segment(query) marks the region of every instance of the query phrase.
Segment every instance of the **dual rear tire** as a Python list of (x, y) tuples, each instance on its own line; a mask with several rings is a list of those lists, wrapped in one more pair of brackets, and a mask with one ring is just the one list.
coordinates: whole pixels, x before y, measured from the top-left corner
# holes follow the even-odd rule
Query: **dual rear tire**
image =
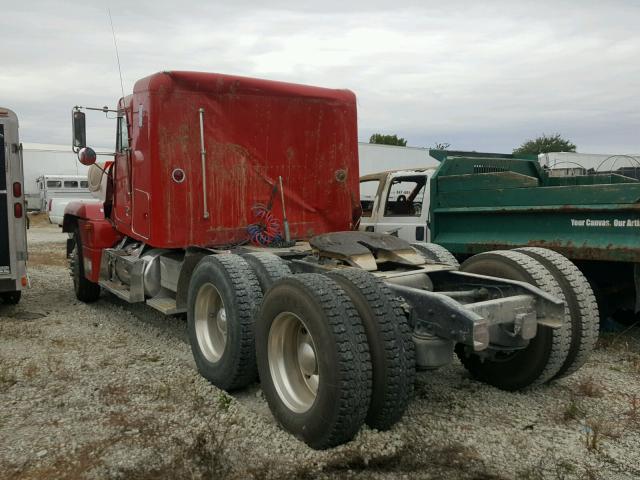
[(276, 256), (267, 254), (219, 255), (205, 257), (194, 270), (188, 297), (188, 330), (193, 353), (199, 372), (218, 387), (228, 390), (240, 388), (254, 381), (258, 371), (265, 397), (274, 416), (283, 427), (316, 449), (330, 448), (352, 439), (364, 423), (379, 430), (388, 429), (402, 417), (412, 395), (415, 372), (414, 348), (407, 320), (398, 303), (384, 283), (369, 273), (356, 269), (346, 269), (326, 275), (314, 274), (292, 275), (286, 263)]
[(489, 356), (480, 356), (461, 344), (456, 346), (456, 352), (463, 365), (474, 378), (502, 389), (511, 391), (542, 384), (575, 372), (585, 363), (596, 343), (598, 332), (598, 312), (593, 293), (588, 283), (577, 267), (565, 257), (550, 250), (539, 248), (523, 248), (512, 251), (497, 251), (482, 253), (470, 258), (461, 265), (462, 271), (499, 277), (527, 282), (566, 302), (563, 325), (556, 329), (539, 325), (537, 334), (524, 349), (508, 353), (488, 350)]

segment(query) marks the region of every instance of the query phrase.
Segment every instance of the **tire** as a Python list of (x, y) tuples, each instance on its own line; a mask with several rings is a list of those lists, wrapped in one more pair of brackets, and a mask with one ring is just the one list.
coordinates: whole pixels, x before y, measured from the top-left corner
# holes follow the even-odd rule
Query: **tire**
[(252, 268), (255, 273), (263, 293), (277, 280), (285, 276), (291, 275), (291, 271), (286, 262), (276, 255), (266, 252), (258, 252), (241, 255)]
[(100, 286), (96, 283), (90, 281), (85, 277), (81, 238), (80, 237), (79, 228), (75, 228), (73, 236), (74, 240), (74, 248), (70, 257), (70, 266), (74, 287), (74, 291), (77, 299), (85, 303), (92, 303), (99, 299), (101, 290)]
[[(456, 353), (464, 366), (474, 378), (504, 390), (513, 391), (528, 387), (542, 384), (549, 381), (557, 375), (568, 356), (571, 338), (571, 324), (567, 308), (565, 308), (565, 317), (563, 325), (556, 329), (544, 326), (538, 326), (537, 334), (524, 349), (509, 353), (500, 358), (500, 353), (495, 354), (499, 357), (482, 359), (477, 355), (470, 352), (461, 344), (456, 345)], [(461, 267), (462, 271), (528, 282), (564, 301), (561, 288), (550, 272), (538, 261), (520, 252), (510, 251), (494, 251), (478, 254), (465, 261)]]
[(189, 339), (194, 359), (199, 373), (217, 387), (227, 391), (236, 390), (254, 382), (258, 378), (255, 357), (254, 320), (263, 297), (258, 282), (252, 269), (242, 257), (232, 254), (208, 255), (200, 261), (193, 272), (188, 288), (187, 311), (187, 326)]
[(18, 304), (21, 298), (21, 291), (11, 291), (7, 292), (4, 292), (0, 293), (0, 298), (4, 304), (10, 305), (14, 305)]
[(568, 356), (555, 378), (563, 377), (576, 372), (587, 360), (594, 349), (599, 335), (599, 313), (595, 296), (588, 281), (576, 265), (563, 255), (549, 249), (533, 247), (515, 249), (537, 260), (547, 268), (555, 278), (563, 292), (570, 314), (572, 333)]
[(328, 276), (338, 283), (353, 303), (363, 324), (367, 338), (371, 357), (372, 369), (372, 392), (366, 422), (370, 427), (379, 430), (387, 430), (401, 419), (412, 397), (416, 373), (415, 360), (415, 346), (412, 339), (410, 326), (398, 302), (384, 282), (368, 272), (353, 267), (329, 272)]
[(371, 363), (365, 329), (352, 303), (336, 282), (322, 274), (300, 274), (283, 278), (275, 282), (266, 293), (256, 324), (256, 348), (259, 372), (264, 395), (275, 418), (287, 430), (315, 449), (326, 449), (351, 440), (363, 424), (369, 408), (371, 389)]
[(426, 259), (436, 263), (440, 263), (452, 266), (458, 268), (460, 267), (458, 260), (445, 248), (437, 244), (431, 243), (412, 243), (411, 246), (426, 258)]

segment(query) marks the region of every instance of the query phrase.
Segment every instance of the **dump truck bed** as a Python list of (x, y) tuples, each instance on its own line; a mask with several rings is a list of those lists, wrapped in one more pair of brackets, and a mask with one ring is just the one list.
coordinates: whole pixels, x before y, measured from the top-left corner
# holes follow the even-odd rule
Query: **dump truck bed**
[(529, 246), (537, 246), (551, 248), (575, 260), (591, 260), (625, 262), (640, 262), (640, 182), (636, 179), (614, 174), (565, 177), (550, 177), (536, 160), (505, 155), (498, 157), (475, 156), (471, 154), (451, 155), (442, 154), (440, 158), (443, 162), (431, 180), (431, 212), (430, 223), (432, 240), (458, 255), (473, 254), (489, 250)]

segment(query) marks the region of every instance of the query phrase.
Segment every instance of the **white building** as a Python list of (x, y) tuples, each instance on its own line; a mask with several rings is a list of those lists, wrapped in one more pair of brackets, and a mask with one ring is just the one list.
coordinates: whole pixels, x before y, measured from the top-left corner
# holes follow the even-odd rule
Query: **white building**
[(438, 161), (429, 156), (429, 148), (405, 147), (359, 142), (358, 148), (359, 152), (359, 160), (360, 176), (390, 170), (420, 168), (440, 165)]

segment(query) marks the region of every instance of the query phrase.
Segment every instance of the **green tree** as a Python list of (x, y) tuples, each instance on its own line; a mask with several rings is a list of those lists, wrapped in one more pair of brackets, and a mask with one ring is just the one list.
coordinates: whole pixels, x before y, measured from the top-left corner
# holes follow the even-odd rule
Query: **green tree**
[(513, 150), (513, 154), (536, 154), (554, 152), (576, 152), (576, 145), (570, 141), (563, 138), (557, 133), (553, 135), (543, 135), (533, 140), (528, 140), (519, 147)]
[(374, 144), (380, 144), (401, 146), (405, 147), (408, 141), (403, 138), (399, 138), (396, 134), (392, 135), (387, 135), (378, 133), (374, 133), (370, 138), (369, 143)]

